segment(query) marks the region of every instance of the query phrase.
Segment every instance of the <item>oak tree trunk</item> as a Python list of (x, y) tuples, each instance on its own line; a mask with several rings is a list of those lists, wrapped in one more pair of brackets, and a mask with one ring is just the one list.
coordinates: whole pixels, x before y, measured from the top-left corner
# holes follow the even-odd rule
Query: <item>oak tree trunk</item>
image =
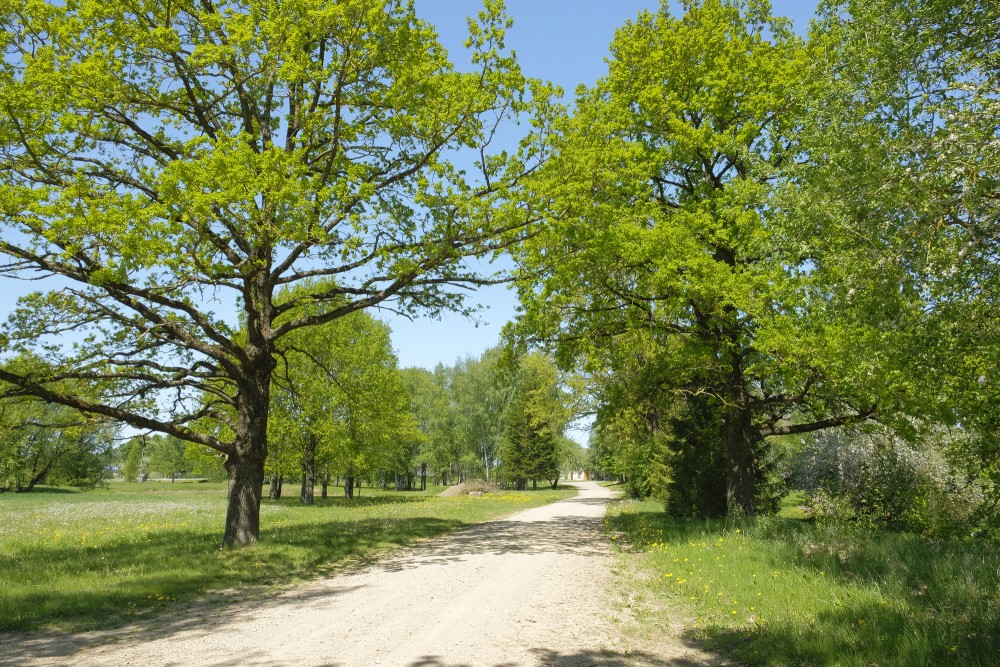
[[(265, 475), (264, 468), (267, 452), (267, 423), (269, 411), (271, 373), (276, 363), (269, 351), (255, 355), (242, 380), (236, 399), (236, 418), (234, 443), (224, 465), (229, 475), (229, 493), (223, 546), (238, 546), (254, 543), (259, 540), (259, 528), (260, 506)], [(278, 479), (279, 496), (282, 479)]]
[(242, 454), (235, 453), (226, 458), (225, 467), (229, 475), (229, 494), (226, 519), (226, 524), (223, 542), (224, 546), (235, 546), (253, 543), (259, 540), (259, 526), (260, 504), (264, 479), (263, 463), (265, 458), (257, 452), (251, 451)]
[(756, 512), (756, 496), (757, 466), (755, 450), (757, 438), (753, 428), (751, 414), (746, 410), (741, 410), (731, 415), (727, 421), (726, 426), (728, 468), (727, 473), (727, 505), (729, 513), (738, 512), (746, 516), (753, 516)]
[(313, 437), (307, 437), (304, 447), (302, 462), (302, 481), (300, 498), (303, 505), (310, 506), (314, 505), (315, 463), (316, 449), (317, 443)]

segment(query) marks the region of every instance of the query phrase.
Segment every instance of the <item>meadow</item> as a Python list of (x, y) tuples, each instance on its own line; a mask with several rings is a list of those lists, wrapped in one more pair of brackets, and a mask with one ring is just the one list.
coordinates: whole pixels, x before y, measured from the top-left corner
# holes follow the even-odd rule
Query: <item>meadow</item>
[(83, 492), (51, 487), (27, 494), (0, 496), (0, 630), (33, 631), (77, 631), (121, 626), (152, 617), (166, 609), (201, 600), (220, 601), (260, 596), (304, 579), (328, 574), (417, 541), (576, 494), (575, 489), (506, 492), (475, 497), (437, 497), (440, 487), (421, 492), (383, 492), (365, 487), (361, 497), (317, 499), (315, 507), (302, 507), (296, 497), (261, 503), (261, 543), (238, 549), (220, 549), (226, 502), (225, 483), (112, 483), (109, 488)]
[(605, 520), (612, 539), (622, 545), (620, 554), (640, 575), (633, 581), (638, 595), (646, 597), (646, 612), (640, 619), (647, 631), (665, 623), (683, 624), (683, 637), (748, 665), (788, 666), (829, 665), (864, 667), (964, 665), (995, 666), (1000, 655), (1000, 552), (993, 543), (975, 540), (933, 543), (914, 535), (860, 530), (847, 526), (817, 525), (786, 509), (783, 515), (742, 521), (722, 520), (679, 522), (668, 519), (657, 502), (618, 501)]

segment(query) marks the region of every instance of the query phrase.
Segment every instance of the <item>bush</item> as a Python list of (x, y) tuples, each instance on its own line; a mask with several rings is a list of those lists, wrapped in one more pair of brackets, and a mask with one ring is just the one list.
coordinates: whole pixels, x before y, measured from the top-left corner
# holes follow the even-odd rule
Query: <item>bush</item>
[(921, 435), (919, 448), (885, 427), (869, 429), (838, 429), (820, 433), (806, 441), (792, 472), (793, 484), (809, 493), (812, 514), (819, 521), (849, 522), (869, 527), (911, 531), (935, 538), (980, 533), (994, 525), (983, 486), (975, 479), (961, 473), (947, 455), (962, 435), (939, 430), (928, 430)]

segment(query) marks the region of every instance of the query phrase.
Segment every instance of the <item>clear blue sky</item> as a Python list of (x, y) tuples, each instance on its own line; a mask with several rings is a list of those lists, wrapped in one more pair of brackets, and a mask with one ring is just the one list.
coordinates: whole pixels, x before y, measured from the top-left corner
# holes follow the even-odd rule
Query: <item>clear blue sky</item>
[[(580, 83), (590, 85), (606, 73), (606, 57), (615, 29), (645, 9), (656, 11), (660, 4), (658, 0), (507, 0), (507, 11), (516, 23), (507, 34), (507, 46), (515, 51), (525, 75), (550, 81), (562, 87), (570, 96)], [(469, 355), (476, 356), (498, 342), (502, 326), (515, 315), (516, 298), (503, 287), (480, 289), (477, 301), (487, 307), (474, 322), (458, 316), (447, 316), (439, 320), (421, 319), (412, 322), (389, 316), (383, 317), (393, 329), (393, 342), (402, 366), (434, 367), (437, 363), (452, 364), (457, 358)], [(466, 17), (477, 13), (482, 4), (476, 0), (414, 0), (418, 14), (437, 28), (441, 41), (459, 68), (468, 60), (462, 45), (467, 35)], [(816, 0), (778, 0), (772, 2), (774, 14), (791, 17), (797, 30), (804, 33), (817, 5)], [(671, 6), (677, 11), (677, 2)]]

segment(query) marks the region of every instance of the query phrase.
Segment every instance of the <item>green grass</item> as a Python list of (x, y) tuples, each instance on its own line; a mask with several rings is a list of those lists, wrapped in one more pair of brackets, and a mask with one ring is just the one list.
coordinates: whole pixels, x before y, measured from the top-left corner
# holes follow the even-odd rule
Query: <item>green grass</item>
[(434, 488), (423, 492), (382, 492), (367, 487), (352, 502), (341, 497), (319, 500), (314, 507), (301, 507), (296, 497), (261, 504), (261, 543), (242, 549), (220, 550), (226, 503), (225, 484), (113, 483), (109, 489), (84, 492), (47, 488), (27, 494), (0, 496), (0, 630), (36, 631), (41, 630), (73, 631), (120, 626), (155, 615), (157, 611), (210, 596), (224, 601), (226, 591), (239, 590), (241, 598), (302, 579), (332, 572), (347, 564), (380, 555), (393, 548), (576, 494), (574, 489), (499, 493), (478, 497), (436, 497)]
[[(1000, 551), (995, 544), (975, 541), (932, 544), (915, 536), (823, 526), (782, 516), (744, 521), (675, 522), (666, 517), (656, 502), (619, 501), (608, 515), (607, 524), (613, 540), (627, 543), (621, 557), (632, 560), (648, 575), (637, 579), (638, 592), (666, 601), (675, 618), (683, 617), (685, 637), (749, 665), (789, 666), (809, 665), (878, 666), (996, 665), (1000, 652)], [(784, 510), (795, 509), (794, 498)]]

